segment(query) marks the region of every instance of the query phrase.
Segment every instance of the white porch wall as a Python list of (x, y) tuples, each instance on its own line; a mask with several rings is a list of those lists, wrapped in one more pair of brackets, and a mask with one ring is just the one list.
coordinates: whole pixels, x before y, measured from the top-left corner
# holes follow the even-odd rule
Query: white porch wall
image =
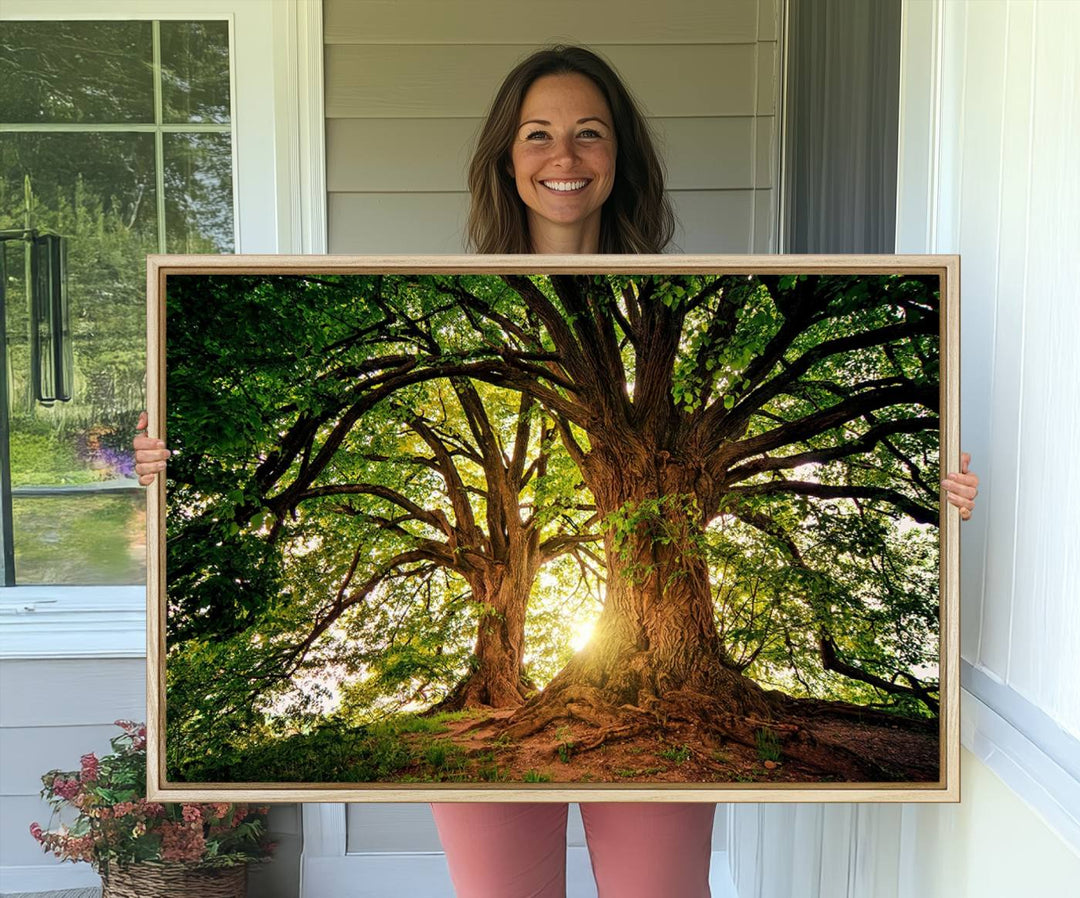
[(962, 288), (962, 441), (983, 481), (978, 507), (962, 538), (962, 801), (952, 805), (732, 808), (729, 848), (740, 898), (1004, 898), (1022, 894), (1075, 894), (1080, 870), (1080, 694), (1074, 665), (1080, 652), (1080, 480), (1074, 460), (1080, 436), (1080, 322), (1078, 237), (1080, 233), (1080, 4), (1069, 0), (904, 0), (897, 252), (961, 253)]

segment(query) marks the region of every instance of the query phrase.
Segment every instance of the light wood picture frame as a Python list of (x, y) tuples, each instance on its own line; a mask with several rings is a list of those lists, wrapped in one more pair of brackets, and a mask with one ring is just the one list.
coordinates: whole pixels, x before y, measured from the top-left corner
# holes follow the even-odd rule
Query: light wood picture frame
[(939, 487), (943, 473), (959, 469), (959, 258), (955, 256), (161, 256), (148, 256), (148, 434), (162, 437), (174, 454), (148, 493), (148, 798), (173, 801), (959, 801), (959, 516)]

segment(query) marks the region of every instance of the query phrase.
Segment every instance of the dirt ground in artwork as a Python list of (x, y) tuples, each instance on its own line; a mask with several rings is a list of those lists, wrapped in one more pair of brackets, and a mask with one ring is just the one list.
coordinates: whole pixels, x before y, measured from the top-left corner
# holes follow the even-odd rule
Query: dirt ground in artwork
[[(671, 721), (653, 733), (638, 733), (622, 738), (608, 734), (599, 744), (595, 727), (575, 721), (556, 724), (516, 742), (499, 734), (514, 711), (489, 710), (446, 721), (446, 729), (437, 735), (414, 733), (399, 736), (416, 756), (427, 760), (400, 770), (391, 782), (684, 784), (739, 783), (816, 783), (873, 781), (937, 781), (937, 740), (896, 727), (823, 717), (805, 723), (787, 723), (781, 734), (763, 728), (756, 748), (727, 738), (692, 723)], [(867, 756), (890, 759), (874, 780), (868, 780), (861, 759)], [(798, 759), (786, 755), (785, 744), (797, 749)]]

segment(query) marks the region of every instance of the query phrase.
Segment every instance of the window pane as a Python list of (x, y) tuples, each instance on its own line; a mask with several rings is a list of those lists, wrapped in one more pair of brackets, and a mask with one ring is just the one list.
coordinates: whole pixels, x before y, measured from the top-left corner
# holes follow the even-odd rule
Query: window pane
[(5, 22), (0, 30), (0, 121), (7, 123), (119, 123), (154, 122), (151, 22), (134, 22)]
[(17, 491), (13, 499), (16, 569), (20, 584), (124, 585), (145, 583), (145, 490), (134, 489), (124, 494), (63, 494), (47, 497), (20, 498)]
[[(0, 134), (0, 230), (28, 226), (66, 236), (69, 303), (75, 377), (73, 401), (46, 407), (32, 400), (29, 378), (28, 303), (26, 293), (23, 242), (7, 241), (7, 327), (13, 439), (45, 424), (69, 450), (94, 427), (116, 428), (129, 444), (132, 416), (142, 407), (145, 376), (145, 254), (157, 250), (154, 174), (154, 139), (152, 134), (8, 134)], [(90, 460), (76, 455), (71, 467), (50, 482), (29, 469), (13, 469), (13, 485), (81, 482), (73, 472), (89, 470)]]
[[(67, 279), (74, 378), (72, 401), (43, 404), (34, 399), (30, 374), (30, 313), (26, 285), (26, 243), (15, 238), (0, 244), (5, 262), (3, 327), (7, 348), (16, 574), (18, 583), (139, 583), (145, 578), (144, 493), (134, 478), (131, 447), (137, 413), (145, 407), (145, 255), (162, 247), (159, 221), (165, 221), (170, 252), (229, 252), (234, 248), (231, 137), (229, 133), (172, 134), (123, 132), (37, 131), (38, 125), (54, 123), (138, 125), (154, 124), (153, 22), (5, 22), (0, 37), (0, 118), (26, 128), (0, 134), (0, 229), (33, 229), (66, 237)], [(220, 22), (160, 22), (163, 109), (170, 122), (229, 124), (230, 105), (228, 26)], [(158, 169), (156, 147), (164, 151), (163, 171)], [(157, 189), (159, 178), (165, 181), (164, 197)]]
[(166, 237), (167, 253), (228, 253), (233, 251), (234, 239), (232, 196), (232, 162), (230, 134), (164, 134)]
[(117, 480), (134, 486), (130, 447), (134, 422), (145, 401), (145, 254), (157, 250), (153, 134), (6, 133), (0, 135), (0, 229), (30, 226), (67, 237), (68, 291), (74, 367), (73, 401), (44, 406), (33, 399), (30, 377), (29, 315), (25, 279), (25, 244), (19, 240), (6, 241), (6, 304), (16, 576), (19, 583), (138, 583), (141, 569), (129, 559), (130, 533), (144, 501), (141, 489), (128, 496), (66, 495), (57, 498), (19, 497), (25, 487), (98, 487)]
[(228, 23), (224, 21), (190, 22), (163, 21), (160, 26), (162, 77), (163, 121), (169, 123), (197, 122), (202, 123), (228, 123), (230, 119), (230, 93)]
[(149, 252), (156, 246), (156, 184), (153, 134), (105, 132), (79, 133), (24, 133), (0, 132), (0, 228), (21, 227), (26, 223), (27, 207), (25, 178), (29, 177), (32, 194), (31, 225), (68, 236), (84, 232), (96, 234), (102, 228), (127, 245), (146, 246)]

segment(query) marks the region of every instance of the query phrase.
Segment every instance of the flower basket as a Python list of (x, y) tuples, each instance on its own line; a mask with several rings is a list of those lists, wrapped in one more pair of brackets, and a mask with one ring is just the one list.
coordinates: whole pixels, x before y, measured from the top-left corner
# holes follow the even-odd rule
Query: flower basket
[(266, 830), (267, 807), (253, 808), (244, 803), (217, 802), (197, 803), (163, 803), (146, 800), (146, 727), (130, 721), (116, 721), (124, 733), (110, 740), (115, 752), (100, 758), (91, 753), (82, 757), (79, 771), (52, 770), (42, 776), (42, 796), (53, 807), (53, 823), (61, 812), (75, 820), (48, 831), (36, 822), (30, 825), (31, 835), (48, 851), (61, 860), (90, 863), (102, 877), (104, 898), (245, 898), (248, 864), (269, 860), (273, 849)]
[(179, 863), (142, 862), (124, 868), (113, 866), (102, 878), (102, 898), (218, 898), (245, 898), (247, 879), (247, 865), (216, 868), (208, 868)]

